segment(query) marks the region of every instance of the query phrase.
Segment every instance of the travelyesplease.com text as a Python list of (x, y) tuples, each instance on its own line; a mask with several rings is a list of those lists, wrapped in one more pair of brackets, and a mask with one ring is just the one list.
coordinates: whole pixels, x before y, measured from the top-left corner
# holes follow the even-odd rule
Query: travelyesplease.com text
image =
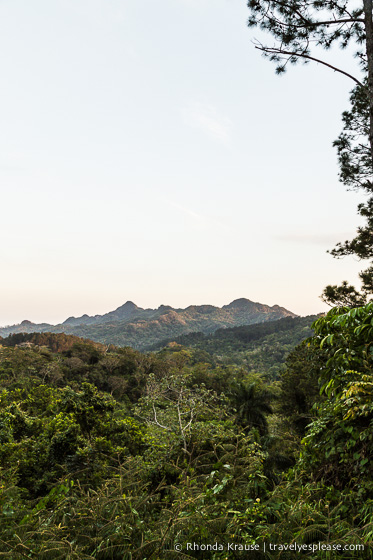
[(188, 542), (183, 545), (179, 543), (174, 543), (174, 550), (180, 552), (184, 550), (187, 551), (243, 551), (276, 551), (280, 552), (285, 551), (293, 551), (301, 553), (301, 552), (332, 551), (338, 552), (345, 551), (364, 551), (364, 544), (352, 544), (330, 543), (315, 543), (301, 544), (296, 542), (284, 544), (277, 544), (268, 542), (243, 544), (239, 543), (226, 543), (222, 544), (218, 543), (204, 544), (193, 542)]

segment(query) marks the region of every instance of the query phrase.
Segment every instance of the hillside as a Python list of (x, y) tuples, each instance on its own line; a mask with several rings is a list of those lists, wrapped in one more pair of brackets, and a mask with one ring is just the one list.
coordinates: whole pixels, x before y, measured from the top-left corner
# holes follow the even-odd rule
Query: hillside
[(190, 306), (185, 309), (175, 309), (169, 306), (162, 305), (156, 309), (143, 309), (129, 301), (115, 310), (103, 315), (71, 317), (59, 325), (41, 324), (36, 324), (26, 320), (17, 325), (0, 328), (0, 336), (4, 337), (17, 333), (46, 332), (70, 334), (90, 339), (97, 342), (122, 346), (129, 346), (141, 350), (147, 350), (163, 340), (194, 332), (211, 333), (220, 328), (234, 327), (271, 321), (286, 317), (297, 317), (294, 313), (278, 305), (270, 306), (242, 298), (220, 308), (210, 305)]
[(271, 378), (275, 378), (281, 370), (290, 352), (303, 340), (313, 335), (311, 326), (318, 316), (313, 315), (305, 317), (285, 317), (281, 319), (264, 323), (216, 330), (213, 334), (205, 334), (201, 332), (192, 333), (180, 336), (173, 339), (164, 340), (152, 349), (156, 350), (162, 348), (171, 350), (180, 346), (191, 349), (201, 360), (204, 353), (204, 360), (215, 364), (230, 365), (236, 365), (244, 367), (246, 371), (255, 371), (270, 375)]
[[(131, 348), (108, 347), (61, 333), (14, 334), (0, 340), (0, 466), (2, 477), (0, 492), (0, 556), (14, 560), (48, 558), (59, 560), (173, 559), (175, 541), (185, 558), (222, 560), (245, 557), (261, 560), (271, 558), (261, 553), (266, 543), (300, 543), (293, 555), (270, 555), (274, 558), (297, 560), (300, 550), (308, 560), (339, 558), (372, 560), (372, 416), (372, 353), (366, 351), (373, 339), (372, 305), (352, 309), (334, 309), (314, 323), (315, 335), (292, 351), (282, 375), (274, 382), (255, 372), (249, 373), (242, 367), (206, 362), (207, 352), (172, 343), (160, 352), (144, 354)], [(203, 337), (227, 353), (234, 348), (239, 352), (252, 345), (259, 349), (273, 337), (305, 335), (311, 317), (280, 320)], [(190, 543), (216, 543), (218, 554), (211, 555), (188, 549)], [(257, 554), (226, 556), (232, 543)], [(344, 548), (349, 554), (334, 554)], [(320, 556), (320, 550), (334, 553)]]

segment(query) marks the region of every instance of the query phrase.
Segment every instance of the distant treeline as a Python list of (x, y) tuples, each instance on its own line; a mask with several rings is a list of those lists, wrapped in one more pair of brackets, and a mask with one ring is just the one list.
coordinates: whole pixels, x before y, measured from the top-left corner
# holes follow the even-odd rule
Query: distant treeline
[[(12, 334), (4, 338), (0, 337), (0, 345), (10, 347), (14, 347), (21, 344), (25, 344), (29, 343), (38, 346), (45, 346), (57, 353), (66, 351), (71, 349), (74, 344), (82, 342), (82, 338), (73, 335), (69, 335), (62, 333), (57, 334), (48, 332), (42, 333), (18, 333)], [(97, 348), (104, 348), (104, 345), (88, 340), (89, 344)]]
[(258, 340), (271, 334), (294, 330), (303, 327), (310, 328), (304, 338), (312, 335), (311, 324), (320, 316), (316, 315), (312, 315), (304, 317), (285, 317), (278, 320), (249, 325), (227, 328), (223, 328), (217, 329), (213, 334), (205, 334), (202, 332), (196, 332), (183, 335), (171, 339), (167, 339), (154, 346), (152, 350), (156, 350), (165, 346), (171, 342), (175, 342), (180, 345), (190, 347), (203, 345), (204, 347), (208, 346), (213, 347), (215, 343), (233, 344), (235, 350), (242, 349), (250, 342)]

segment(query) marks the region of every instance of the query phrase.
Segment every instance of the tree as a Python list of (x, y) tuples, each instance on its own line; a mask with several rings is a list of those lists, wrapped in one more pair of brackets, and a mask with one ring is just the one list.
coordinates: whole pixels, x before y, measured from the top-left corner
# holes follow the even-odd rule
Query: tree
[[(348, 188), (361, 189), (370, 196), (366, 202), (358, 205), (358, 213), (366, 220), (366, 224), (358, 228), (356, 237), (350, 241), (340, 243), (329, 253), (336, 258), (341, 258), (347, 255), (354, 255), (363, 260), (373, 260), (373, 211), (371, 151), (369, 141), (369, 102), (365, 87), (356, 86), (350, 95), (351, 109), (343, 113), (342, 118), (344, 126), (342, 132), (333, 145), (337, 148), (340, 171), (340, 179)], [(359, 274), (362, 284), (362, 293), (358, 293), (356, 289), (345, 282), (340, 286), (327, 286), (324, 291), (322, 297), (327, 302), (333, 304), (356, 306), (366, 304), (368, 294), (373, 294), (373, 267), (371, 266)]]
[[(284, 72), (288, 63), (295, 64), (300, 60), (307, 62), (314, 61), (322, 64), (348, 77), (364, 89), (369, 100), (369, 134), (371, 165), (373, 161), (373, 37), (372, 0), (362, 0), (360, 7), (354, 0), (249, 0), (247, 4), (252, 13), (247, 24), (251, 27), (257, 26), (273, 35), (277, 42), (276, 46), (270, 47), (257, 42), (256, 47), (277, 64), (277, 73)], [(363, 70), (367, 75), (367, 81), (363, 81), (325, 60), (316, 57), (311, 49), (319, 47), (328, 50), (335, 43), (345, 49), (353, 40), (357, 46), (356, 55)], [(365, 44), (365, 50), (360, 50), (361, 44)]]
[(324, 353), (327, 360), (325, 366), (320, 369), (321, 392), (326, 398), (317, 406), (317, 416), (310, 426), (307, 435), (303, 441), (300, 466), (305, 466), (313, 478), (338, 487), (358, 488), (358, 496), (364, 498), (371, 490), (373, 467), (371, 459), (373, 451), (373, 435), (372, 431), (373, 415), (373, 357), (372, 350), (373, 328), (372, 324), (373, 302), (357, 309), (332, 309), (326, 316), (319, 319), (314, 323), (315, 333), (312, 343)]
[(260, 435), (265, 435), (268, 431), (268, 424), (266, 415), (274, 413), (270, 403), (273, 398), (272, 392), (267, 389), (259, 389), (256, 382), (246, 383), (241, 382), (236, 384), (232, 392), (232, 399), (236, 413), (236, 421), (248, 429), (255, 428), (259, 431)]
[[(191, 456), (189, 446), (197, 424), (214, 414), (218, 417), (218, 408), (219, 398), (211, 391), (207, 390), (204, 386), (198, 387), (190, 387), (188, 374), (183, 371), (172, 373), (169, 377), (158, 378), (153, 374), (149, 374), (145, 397), (139, 399), (136, 410), (140, 419), (155, 430), (157, 434), (163, 433), (167, 439), (168, 447), (174, 442), (182, 443), (182, 448), (185, 455)], [(224, 414), (221, 410), (219, 414)]]
[(340, 285), (328, 285), (323, 291), (321, 298), (324, 302), (331, 306), (344, 307), (355, 307), (366, 304), (366, 295), (358, 292), (354, 286), (348, 284), (347, 281), (343, 281)]
[[(248, 23), (249, 27), (259, 26), (262, 30), (270, 32), (276, 41), (275, 46), (267, 46), (257, 41), (256, 46), (266, 56), (277, 65), (276, 71), (280, 74), (284, 72), (289, 64), (316, 62), (346, 76), (355, 82), (355, 86), (350, 96), (351, 109), (343, 113), (344, 130), (334, 143), (337, 149), (340, 169), (340, 180), (349, 188), (361, 189), (370, 196), (367, 202), (359, 205), (358, 213), (366, 219), (366, 226), (358, 228), (356, 238), (337, 245), (330, 253), (337, 258), (352, 254), (362, 259), (372, 259), (373, 255), (373, 68), (373, 33), (372, 0), (326, 0), (249, 0), (248, 4), (251, 14)], [(339, 304), (360, 305), (366, 302), (368, 294), (373, 293), (373, 265), (361, 272), (362, 294), (345, 282), (340, 286), (329, 286), (323, 291), (322, 299), (332, 305)], [(355, 54), (363, 75), (361, 79), (332, 64), (328, 58), (319, 58), (320, 49), (329, 50), (334, 44), (344, 48), (355, 43)]]
[(304, 436), (307, 425), (311, 422), (314, 417), (313, 405), (320, 400), (318, 381), (321, 369), (325, 366), (326, 360), (321, 351), (310, 344), (311, 339), (306, 339), (293, 350), (286, 359), (286, 370), (282, 373), (280, 384), (281, 389), (280, 402), (280, 410), (287, 423), (289, 423), (293, 432), (300, 436)]

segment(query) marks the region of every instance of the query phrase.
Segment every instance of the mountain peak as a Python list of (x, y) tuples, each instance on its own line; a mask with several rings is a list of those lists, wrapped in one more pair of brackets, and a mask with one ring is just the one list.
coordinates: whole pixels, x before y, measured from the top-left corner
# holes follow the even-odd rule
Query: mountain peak
[(250, 306), (254, 305), (254, 302), (246, 298), (240, 298), (235, 300), (234, 300), (229, 304), (222, 307), (225, 309), (231, 309), (246, 308)]
[(172, 310), (174, 309), (170, 306), (168, 305), (164, 305), (162, 304), (158, 307), (158, 311), (162, 312)]
[(137, 309), (138, 307), (135, 303), (129, 300), (128, 300), (121, 306), (117, 308), (117, 310), (121, 309), (122, 310), (130, 310)]

